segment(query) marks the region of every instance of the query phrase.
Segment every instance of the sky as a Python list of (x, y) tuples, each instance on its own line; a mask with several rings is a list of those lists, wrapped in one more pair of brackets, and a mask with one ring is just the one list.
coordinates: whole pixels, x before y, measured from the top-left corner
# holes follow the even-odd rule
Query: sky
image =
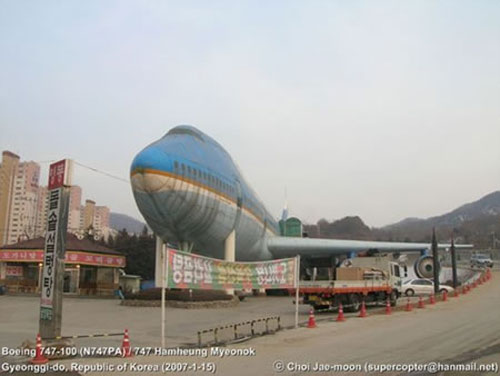
[[(286, 196), (290, 213), (311, 224), (322, 218), (330, 220), (358, 214), (369, 226), (381, 226), (409, 217), (436, 216), (500, 188), (500, 1), (318, 1), (214, 1), (50, 1), (0, 0), (0, 150), (11, 150), (23, 159), (41, 162), (43, 183), (47, 180), (48, 161), (68, 158), (127, 180), (132, 159), (143, 148), (179, 124), (192, 124), (218, 141), (230, 153), (271, 213), (280, 215)], [(128, 183), (75, 166), (74, 183), (83, 187), (83, 196), (117, 211), (141, 219)]]

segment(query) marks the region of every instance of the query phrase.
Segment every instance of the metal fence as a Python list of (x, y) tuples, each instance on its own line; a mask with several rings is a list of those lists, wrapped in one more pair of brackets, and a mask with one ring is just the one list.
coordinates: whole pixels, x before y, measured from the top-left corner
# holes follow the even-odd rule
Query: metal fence
[(203, 344), (203, 338), (208, 335), (214, 339), (211, 341), (207, 341), (204, 345), (217, 345), (252, 337), (270, 334), (282, 329), (280, 316), (272, 316), (231, 324), (216, 327), (204, 330), (198, 331), (198, 345), (200, 348)]

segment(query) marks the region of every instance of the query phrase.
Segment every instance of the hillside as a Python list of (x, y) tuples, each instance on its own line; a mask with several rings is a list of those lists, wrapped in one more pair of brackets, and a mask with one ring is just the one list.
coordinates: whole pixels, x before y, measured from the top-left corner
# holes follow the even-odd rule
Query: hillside
[(423, 219), (414, 218), (406, 219), (395, 224), (389, 225), (382, 228), (380, 230), (396, 238), (407, 237), (414, 239), (427, 240), (429, 234), (433, 227), (435, 227), (446, 233), (454, 230), (457, 235), (465, 237), (471, 241), (475, 241), (485, 245), (492, 244), (493, 233), (496, 232), (500, 237), (500, 191), (496, 191), (485, 196), (476, 201), (462, 205), (456, 209), (442, 215)]
[(474, 202), (465, 204), (450, 212), (439, 216), (431, 217), (427, 219), (413, 218), (408, 218), (394, 224), (383, 227), (383, 229), (401, 228), (426, 225), (431, 227), (434, 226), (458, 226), (465, 222), (473, 220), (481, 217), (490, 216), (496, 216), (500, 215), (500, 190), (489, 194)]
[(500, 191), (496, 191), (485, 196), (476, 201), (463, 205), (445, 214), (425, 219), (410, 217), (396, 223), (380, 228), (370, 228), (358, 217), (347, 217), (337, 221), (328, 222), (324, 218), (315, 225), (305, 225), (304, 229), (310, 237), (335, 238), (341, 239), (346, 238), (362, 240), (414, 241), (430, 241), (432, 227), (436, 228), (440, 239), (449, 239), (452, 231), (458, 242), (475, 244), (479, 248), (489, 248), (495, 243), (500, 246), (500, 229)]
[(145, 223), (138, 220), (125, 214), (111, 212), (110, 217), (110, 227), (118, 231), (119, 231), (125, 228), (129, 233), (134, 233), (138, 234), (141, 233), (145, 225)]

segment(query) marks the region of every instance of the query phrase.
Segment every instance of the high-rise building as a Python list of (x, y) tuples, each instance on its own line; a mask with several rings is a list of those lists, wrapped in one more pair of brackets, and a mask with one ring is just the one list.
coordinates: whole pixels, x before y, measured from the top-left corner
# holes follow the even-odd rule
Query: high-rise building
[(34, 237), (36, 232), (36, 220), (38, 193), (39, 189), (40, 165), (31, 161), (29, 162), (20, 162), (18, 168), (14, 183), (14, 189), (10, 217), (8, 239), (8, 244), (16, 243), (21, 240), (26, 240)]
[(85, 201), (85, 205), (83, 208), (83, 230), (87, 230), (88, 229), (94, 225), (94, 221), (95, 203), (93, 200), (88, 199)]
[(2, 156), (2, 161), (0, 165), (0, 246), (7, 243), (9, 228), (9, 223), (13, 193), (14, 189), (14, 183), (20, 158), (15, 154), (9, 151), (3, 151)]
[(81, 187), (75, 185), (70, 187), (70, 197), (68, 217), (68, 231), (74, 233), (78, 232), (82, 228), (80, 219), (81, 215), (81, 205), (82, 191)]
[(44, 236), (47, 228), (48, 206), (48, 190), (46, 186), (40, 186), (38, 192), (38, 197), (36, 219), (36, 228), (35, 233), (36, 231), (35, 237)]
[(107, 234), (106, 229), (107, 229), (109, 228), (109, 224), (110, 210), (108, 207), (104, 206), (96, 206), (94, 212), (94, 222), (93, 226), (96, 231), (97, 234)]
[[(35, 162), (20, 162), (20, 157), (9, 151), (3, 151), (0, 166), (0, 246), (45, 235), (47, 227), (48, 203), (48, 190), (46, 186), (39, 186), (40, 166)], [(93, 200), (85, 199), (85, 205), (81, 206), (82, 196), (82, 188), (76, 185), (70, 187), (70, 193), (68, 217), (68, 232), (80, 235), (91, 229), (95, 237), (107, 237), (114, 232), (109, 228), (110, 209), (105, 206), (97, 206)]]
[(1, 244), (11, 244), (16, 242), (34, 237), (37, 231), (37, 216), (39, 189), (40, 166), (35, 162), (19, 162), (19, 156), (5, 150), (2, 154), (0, 193), (0, 210)]

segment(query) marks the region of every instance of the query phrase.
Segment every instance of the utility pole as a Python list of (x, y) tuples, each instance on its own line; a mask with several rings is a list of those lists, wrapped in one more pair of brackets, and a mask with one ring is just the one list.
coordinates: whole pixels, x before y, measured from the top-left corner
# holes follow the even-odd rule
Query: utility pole
[(451, 244), (450, 249), (452, 265), (452, 274), (453, 288), (456, 289), (458, 284), (457, 277), (457, 273), (456, 256), (456, 252), (454, 242), (453, 232), (452, 234), (451, 239)]
[(439, 267), (438, 250), (435, 227), (434, 229), (433, 227), (432, 240), (432, 245), (433, 267), (434, 287), (434, 291), (436, 295), (437, 293), (438, 295), (440, 286), (439, 285)]

